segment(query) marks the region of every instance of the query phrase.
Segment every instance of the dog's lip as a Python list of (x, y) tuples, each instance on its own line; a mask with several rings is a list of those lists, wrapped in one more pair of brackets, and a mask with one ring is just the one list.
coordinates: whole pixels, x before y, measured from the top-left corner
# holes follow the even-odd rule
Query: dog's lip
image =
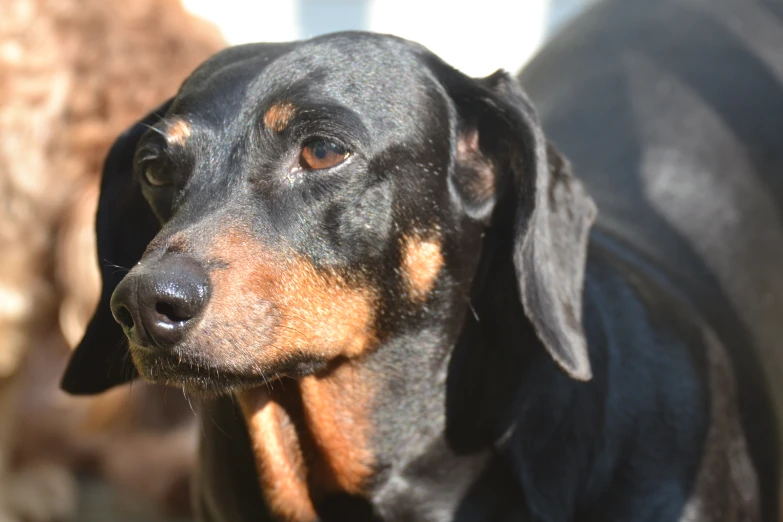
[(157, 383), (171, 385), (180, 385), (193, 391), (206, 392), (219, 395), (265, 386), (282, 379), (297, 379), (326, 369), (336, 361), (302, 360), (295, 363), (265, 365), (263, 370), (257, 365), (243, 371), (235, 366), (219, 364), (202, 356), (191, 346), (186, 350), (180, 345), (163, 348), (159, 348), (148, 342), (141, 344), (131, 340), (129, 349), (133, 355), (133, 361), (139, 372), (146, 380)]
[(160, 383), (175, 384), (184, 384), (200, 390), (231, 392), (240, 389), (248, 389), (271, 382), (277, 379), (277, 375), (240, 374), (227, 368), (222, 368), (192, 360), (188, 357), (177, 353), (175, 349), (161, 349), (149, 344), (140, 345), (134, 341), (131, 345), (131, 350), (142, 357), (133, 359), (142, 374), (149, 380)]
[(176, 347), (166, 348), (160, 348), (153, 342), (139, 342), (135, 340), (130, 343), (131, 351), (139, 353), (145, 358), (145, 361), (154, 361), (151, 365), (153, 364), (158, 366), (163, 365), (168, 368), (176, 368), (178, 372), (182, 369), (188, 369), (201, 366), (194, 361), (190, 361), (188, 357), (183, 355), (178, 352)]
[[(186, 390), (197, 393), (205, 393), (212, 396), (228, 395), (235, 392), (253, 389), (262, 386), (268, 386), (274, 381), (278, 380), (277, 377), (265, 377), (258, 375), (241, 375), (222, 371), (218, 373), (217, 369), (209, 367), (190, 367), (184, 363), (175, 370), (161, 373), (155, 381), (168, 385), (182, 386)], [(219, 378), (215, 377), (219, 374)]]
[(126, 332), (125, 332), (128, 339), (131, 349), (136, 349), (146, 351), (157, 354), (161, 354), (161, 349), (156, 347), (153, 343), (147, 340), (135, 339), (130, 335), (129, 330), (131, 329), (125, 328)]

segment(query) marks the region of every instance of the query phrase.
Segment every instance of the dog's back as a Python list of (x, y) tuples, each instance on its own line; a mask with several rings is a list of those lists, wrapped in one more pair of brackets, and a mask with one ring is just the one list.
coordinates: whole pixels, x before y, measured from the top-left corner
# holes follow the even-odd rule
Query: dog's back
[(538, 107), (547, 135), (572, 160), (576, 174), (585, 181), (600, 210), (593, 240), (639, 256), (633, 263), (647, 263), (681, 288), (710, 323), (728, 349), (737, 372), (739, 400), (751, 453), (760, 474), (766, 519), (773, 519), (778, 479), (776, 442), (783, 411), (783, 350), (779, 349), (783, 335), (783, 224), (783, 3), (775, 1), (721, 0), (609, 0), (595, 7), (551, 43), (523, 72), (520, 79)]

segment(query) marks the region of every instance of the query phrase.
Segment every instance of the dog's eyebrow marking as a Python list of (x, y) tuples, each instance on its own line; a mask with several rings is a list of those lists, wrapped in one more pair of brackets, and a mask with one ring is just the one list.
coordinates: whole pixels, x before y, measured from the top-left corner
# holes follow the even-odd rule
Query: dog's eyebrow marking
[(438, 275), (444, 264), (444, 260), (440, 242), (437, 237), (424, 237), (418, 233), (402, 236), (402, 259), (401, 272), (407, 287), (408, 295), (411, 300), (417, 302), (424, 301), (434, 287)]
[(176, 145), (181, 146), (185, 144), (191, 135), (191, 128), (189, 123), (182, 119), (176, 119), (167, 125), (165, 133), (167, 143), (170, 145)]
[(264, 124), (266, 128), (276, 133), (283, 132), (288, 126), (293, 117), (296, 115), (297, 108), (292, 102), (278, 102), (268, 108), (264, 116)]

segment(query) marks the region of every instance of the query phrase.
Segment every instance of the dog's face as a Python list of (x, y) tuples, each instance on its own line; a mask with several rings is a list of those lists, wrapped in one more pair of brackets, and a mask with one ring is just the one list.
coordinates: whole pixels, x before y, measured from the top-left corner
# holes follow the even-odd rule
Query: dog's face
[[(464, 260), (458, 252), (471, 245), (476, 258), (478, 229), (465, 220), (449, 190), (448, 172), (455, 153), (449, 101), (425, 68), (400, 42), (356, 36), (317, 40), (286, 49), (266, 48), (242, 64), (244, 78), (237, 80), (231, 50), (212, 59), (185, 84), (166, 115), (146, 132), (137, 146), (133, 167), (147, 202), (164, 224), (142, 258), (114, 291), (112, 311), (127, 333), (135, 365), (147, 379), (201, 386), (258, 384), (277, 375), (302, 375), (323, 367), (335, 359), (360, 357), (429, 302), (444, 285), (457, 284)], [(491, 172), (485, 168), (486, 180), (478, 180), (491, 195)]]
[[(127, 337), (135, 366), (146, 379), (220, 392), (254, 386), (282, 375), (301, 376), (316, 372), (339, 360), (361, 358), (401, 332), (462, 316), (482, 249), (482, 236), (489, 227), (508, 229), (523, 304), (544, 345), (567, 372), (582, 379), (590, 375), (579, 321), (585, 233), (592, 218), (592, 204), (569, 175), (549, 170), (555, 163), (525, 98), (507, 74), (474, 81), (447, 66), (420, 46), (392, 37), (349, 32), (292, 44), (259, 44), (228, 49), (203, 64), (185, 83), (173, 101), (120, 138), (107, 162), (98, 225), (100, 260), (122, 266), (137, 263), (120, 282), (112, 267), (105, 271), (102, 307), (110, 310)], [(116, 375), (86, 384), (81, 361), (95, 361), (89, 346), (111, 338), (101, 307), (80, 351), (75, 356), (64, 385), (74, 391), (96, 391), (123, 379)], [(107, 364), (116, 368), (116, 352)]]

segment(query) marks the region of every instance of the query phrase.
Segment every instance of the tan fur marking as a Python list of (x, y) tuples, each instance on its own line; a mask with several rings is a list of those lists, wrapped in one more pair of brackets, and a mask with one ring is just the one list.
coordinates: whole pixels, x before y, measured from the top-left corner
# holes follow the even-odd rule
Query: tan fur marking
[(349, 281), (332, 271), (317, 268), (308, 261), (292, 254), (287, 256), (263, 250), (253, 239), (240, 232), (222, 233), (220, 243), (213, 246), (215, 259), (228, 264), (227, 268), (213, 271), (211, 275), (212, 295), (199, 328), (215, 342), (225, 347), (224, 353), (218, 346), (214, 355), (223, 360), (231, 360), (246, 367), (248, 362), (261, 369), (302, 354), (331, 359), (342, 356), (349, 358), (360, 356), (376, 342), (373, 328), (375, 296), (373, 290), (356, 281)]
[(334, 275), (327, 276), (319, 272), (312, 264), (300, 258), (287, 261), (283, 267), (275, 266), (276, 270), (272, 271), (269, 266), (260, 266), (254, 271), (248, 284), (251, 292), (272, 298), (282, 317), (275, 343), (291, 351), (302, 352), (319, 345), (327, 357), (332, 358), (339, 356), (354, 357), (363, 353), (370, 343), (373, 309), (369, 292), (350, 288), (346, 281)]
[(253, 451), (264, 497), (271, 511), (287, 522), (311, 522), (318, 519), (308, 492), (304, 465), (301, 450), (294, 427), (286, 411), (277, 403), (272, 401), (265, 389), (257, 389), (239, 394), (239, 401), (248, 426)]
[(296, 106), (289, 102), (280, 102), (272, 105), (266, 112), (264, 116), (264, 123), (266, 128), (276, 133), (283, 132), (288, 126), (291, 120), (296, 113)]
[(317, 452), (320, 458), (313, 463), (310, 481), (313, 496), (317, 497), (336, 491), (342, 491), (356, 495), (362, 493), (372, 473), (373, 456), (370, 447), (371, 426), (369, 416), (371, 406), (369, 402), (373, 394), (367, 375), (362, 375), (358, 367), (349, 362), (342, 365), (325, 377), (310, 376), (301, 380), (300, 387), (305, 420)]
[[(304, 356), (333, 362), (336, 366), (323, 375), (306, 377), (297, 382), (276, 383), (281, 387), (273, 392), (263, 388), (237, 394), (247, 423), (264, 498), (277, 519), (293, 522), (312, 522), (318, 518), (313, 504), (333, 492), (361, 493), (371, 475), (374, 462), (370, 445), (371, 423), (372, 378), (357, 360), (377, 343), (374, 327), (377, 292), (357, 274), (343, 275), (332, 269), (317, 267), (307, 259), (281, 246), (262, 245), (240, 226), (218, 233), (204, 260), (210, 274), (211, 294), (201, 320), (181, 344), (180, 349), (199, 353), (200, 364), (227, 372), (252, 373), (272, 376), (281, 363)], [(170, 241), (161, 241), (157, 248), (170, 248)]]
[(185, 144), (191, 135), (191, 129), (190, 124), (186, 121), (178, 118), (169, 124), (166, 129), (166, 140), (169, 145), (176, 145), (181, 146)]
[[(359, 367), (348, 360), (326, 375), (305, 377), (298, 383), (299, 401), (292, 401), (289, 396), (287, 403), (295, 404), (303, 423), (295, 427), (288, 412), (263, 388), (240, 393), (239, 399), (248, 427), (263, 495), (272, 512), (288, 522), (307, 522), (317, 518), (313, 503), (336, 491), (357, 495), (362, 494), (372, 473), (373, 458), (370, 446), (371, 427), (369, 416), (373, 391), (369, 383), (372, 379)], [(297, 393), (290, 388), (283, 393)], [(306, 449), (308, 458), (302, 457)]]
[(444, 264), (444, 260), (440, 243), (436, 238), (425, 239), (417, 235), (403, 236), (402, 243), (402, 273), (407, 285), (408, 294), (412, 301), (421, 301), (425, 300), (434, 287), (438, 275)]

